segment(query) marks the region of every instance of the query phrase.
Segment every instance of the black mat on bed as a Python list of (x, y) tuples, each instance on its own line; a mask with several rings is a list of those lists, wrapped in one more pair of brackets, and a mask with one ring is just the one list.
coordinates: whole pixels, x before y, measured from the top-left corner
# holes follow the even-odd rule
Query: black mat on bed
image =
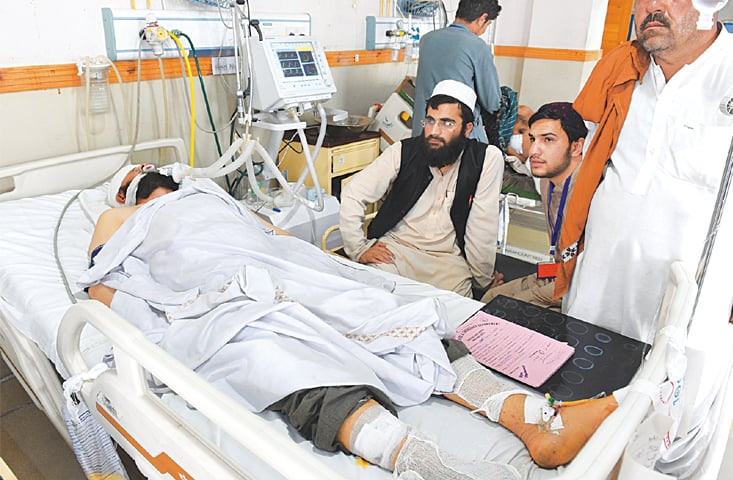
[(616, 333), (581, 320), (524, 302), (499, 295), (481, 309), (487, 313), (519, 324), (575, 347), (575, 353), (563, 366), (542, 385), (537, 390), (540, 394), (550, 393), (554, 398), (565, 401), (589, 398), (601, 392), (609, 394), (615, 390), (627, 385), (640, 366), (642, 358), (650, 350), (650, 345)]

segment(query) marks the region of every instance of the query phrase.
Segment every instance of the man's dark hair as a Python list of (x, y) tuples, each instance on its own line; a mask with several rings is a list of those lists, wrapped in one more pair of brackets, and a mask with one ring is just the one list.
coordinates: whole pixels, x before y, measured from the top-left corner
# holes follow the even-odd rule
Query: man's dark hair
[(559, 120), (562, 128), (568, 136), (569, 143), (575, 142), (580, 138), (584, 138), (588, 135), (588, 130), (581, 116), (573, 107), (571, 103), (567, 102), (553, 102), (541, 106), (536, 113), (531, 116), (528, 123), (530, 127), (537, 121), (542, 119)]
[(498, 0), (460, 0), (456, 13), (456, 17), (468, 22), (472, 22), (480, 17), (484, 14), (488, 14), (488, 20), (495, 20), (498, 16), (501, 10)]
[(172, 177), (155, 172), (151, 172), (143, 175), (139, 182), (136, 194), (136, 202), (147, 199), (154, 190), (161, 187), (174, 191), (178, 190), (179, 184), (174, 181)]
[(466, 105), (453, 97), (447, 95), (439, 94), (428, 99), (426, 109), (426, 114), (428, 108), (436, 109), (443, 104), (458, 104), (460, 107), (462, 120), (464, 125), (467, 123), (474, 123), (474, 118), (473, 111)]

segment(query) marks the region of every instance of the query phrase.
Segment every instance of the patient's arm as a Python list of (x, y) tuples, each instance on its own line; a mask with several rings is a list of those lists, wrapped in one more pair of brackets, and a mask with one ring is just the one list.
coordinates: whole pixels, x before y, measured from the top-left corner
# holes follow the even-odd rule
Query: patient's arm
[[(101, 214), (98, 220), (93, 233), (89, 248), (89, 255), (97, 247), (106, 243), (109, 239), (120, 227), (135, 211), (137, 207), (121, 207), (107, 210)], [(90, 298), (99, 301), (109, 307), (110, 307), (115, 290), (103, 284), (97, 284), (89, 287), (87, 291)]]
[(277, 235), (282, 235), (291, 236), (293, 235), (289, 232), (285, 230), (281, 229), (274, 225), (270, 223), (258, 215), (253, 213), (253, 216), (256, 218), (268, 228), (273, 230)]
[(136, 210), (137, 206), (114, 208), (104, 211), (100, 216), (95, 227), (89, 247), (89, 255), (97, 247), (107, 242), (111, 237), (121, 226)]
[(116, 290), (103, 284), (96, 284), (88, 288), (88, 294), (91, 299), (99, 301), (104, 304), (108, 307), (110, 307), (114, 294)]

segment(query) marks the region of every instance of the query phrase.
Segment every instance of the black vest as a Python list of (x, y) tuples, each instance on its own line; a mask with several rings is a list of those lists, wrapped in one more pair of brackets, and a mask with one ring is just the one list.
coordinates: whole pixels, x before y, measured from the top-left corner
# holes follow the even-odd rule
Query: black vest
[[(400, 170), (378, 212), (367, 229), (367, 238), (379, 238), (394, 227), (414, 206), (434, 177), (423, 157), (419, 155), (419, 146), (420, 136), (402, 140)], [(450, 215), (456, 234), (456, 240), (460, 249), (464, 253), (466, 225), (472, 202), (483, 167), (487, 145), (471, 138), (467, 143), (462, 156), (457, 178), (455, 197), (450, 211)]]

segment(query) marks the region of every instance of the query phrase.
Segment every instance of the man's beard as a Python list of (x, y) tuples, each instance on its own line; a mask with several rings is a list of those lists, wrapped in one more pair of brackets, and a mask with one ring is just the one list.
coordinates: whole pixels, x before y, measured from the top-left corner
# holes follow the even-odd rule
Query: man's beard
[(571, 148), (569, 147), (565, 153), (563, 164), (556, 166), (552, 169), (547, 171), (541, 178), (552, 178), (564, 172), (571, 165), (572, 159)]
[(439, 148), (431, 148), (428, 143), (428, 139), (433, 138), (443, 138), (435, 136), (426, 137), (422, 135), (420, 144), (423, 154), (429, 166), (440, 168), (450, 165), (456, 162), (468, 141), (468, 140), (462, 133)]

